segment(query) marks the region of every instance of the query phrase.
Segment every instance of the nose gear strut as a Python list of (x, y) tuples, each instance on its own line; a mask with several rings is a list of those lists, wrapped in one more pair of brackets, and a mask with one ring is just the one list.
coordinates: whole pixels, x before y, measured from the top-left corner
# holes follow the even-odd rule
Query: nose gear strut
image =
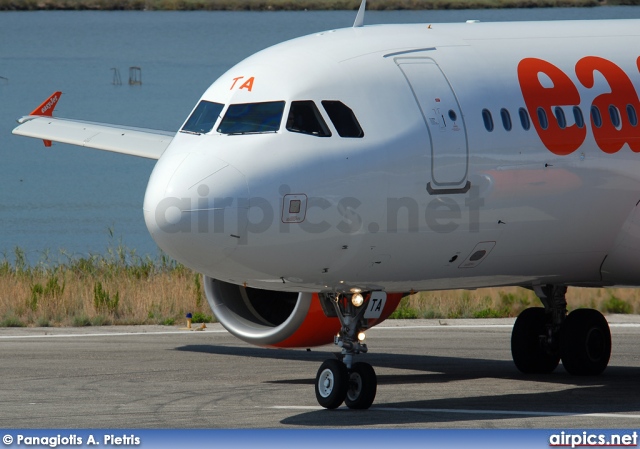
[(332, 304), (333, 311), (341, 323), (341, 329), (339, 333), (334, 339), (334, 343), (341, 348), (340, 360), (332, 359), (326, 360), (321, 366), (316, 375), (315, 389), (316, 397), (320, 405), (329, 409), (338, 408), (344, 401), (349, 408), (358, 409), (366, 409), (370, 407), (375, 397), (377, 389), (377, 379), (374, 369), (370, 364), (362, 362), (353, 363), (354, 356), (369, 351), (364, 340), (364, 330), (368, 329), (368, 320), (364, 317), (372, 295), (361, 293), (364, 298), (361, 305), (355, 306), (352, 294), (324, 294), (323, 302)]

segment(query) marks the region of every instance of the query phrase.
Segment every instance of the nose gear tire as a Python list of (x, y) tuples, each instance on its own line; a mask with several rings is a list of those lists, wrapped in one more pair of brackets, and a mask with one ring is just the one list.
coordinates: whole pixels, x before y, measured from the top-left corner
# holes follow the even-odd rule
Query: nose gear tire
[(349, 384), (345, 400), (345, 404), (352, 409), (368, 409), (372, 404), (375, 398), (377, 390), (377, 377), (373, 368), (370, 364), (362, 362), (356, 362), (349, 371)]
[(323, 407), (329, 409), (334, 409), (340, 406), (344, 402), (349, 385), (349, 374), (344, 363), (336, 359), (328, 359), (320, 367), (317, 373), (315, 383), (315, 392), (318, 403)]

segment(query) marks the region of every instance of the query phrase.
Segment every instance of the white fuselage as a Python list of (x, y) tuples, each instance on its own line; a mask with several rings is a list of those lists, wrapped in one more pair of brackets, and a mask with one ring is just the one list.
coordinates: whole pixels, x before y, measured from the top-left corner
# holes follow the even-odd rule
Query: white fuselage
[[(217, 280), (271, 290), (300, 291), (339, 291), (353, 287), (371, 290), (401, 291), (511, 285), (561, 284), (574, 285), (640, 285), (640, 265), (634, 249), (640, 249), (640, 234), (636, 206), (640, 199), (640, 125), (632, 125), (628, 104), (640, 115), (640, 21), (388, 25), (330, 31), (285, 42), (248, 58), (219, 78), (201, 98), (225, 106), (209, 133), (178, 133), (158, 162), (149, 181), (144, 204), (145, 221), (153, 237), (163, 250), (188, 266)], [(283, 118), (276, 132), (226, 134), (217, 131), (229, 105), (285, 101)], [(332, 136), (328, 137), (290, 131), (287, 122), (292, 101), (314, 101)], [(322, 102), (339, 101), (352, 110), (365, 135), (342, 138)], [(599, 108), (605, 125), (594, 126), (591, 105), (612, 104), (622, 118), (617, 126), (608, 108)], [(579, 106), (586, 124), (577, 126), (573, 106)], [(494, 129), (487, 131), (483, 109), (490, 112)], [(531, 129), (523, 129), (521, 110), (527, 111)], [(545, 130), (537, 108), (546, 109), (548, 123)], [(620, 150), (610, 148), (617, 135), (623, 136)], [(567, 122), (559, 124), (559, 107)]]

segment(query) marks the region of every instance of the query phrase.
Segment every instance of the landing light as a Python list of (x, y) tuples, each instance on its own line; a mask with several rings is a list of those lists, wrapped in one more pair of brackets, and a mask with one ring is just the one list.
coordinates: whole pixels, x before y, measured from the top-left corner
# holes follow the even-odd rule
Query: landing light
[(360, 332), (357, 337), (360, 342), (361, 342), (365, 340), (365, 334), (364, 332)]
[(359, 307), (363, 304), (364, 300), (364, 299), (361, 293), (357, 293), (352, 296), (352, 303), (355, 307)]

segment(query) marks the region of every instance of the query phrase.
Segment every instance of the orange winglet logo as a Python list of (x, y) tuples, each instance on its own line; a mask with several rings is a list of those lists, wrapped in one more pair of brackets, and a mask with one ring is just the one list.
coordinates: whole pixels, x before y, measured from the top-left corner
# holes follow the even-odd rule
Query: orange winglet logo
[[(61, 96), (62, 92), (58, 91), (55, 92), (48, 98), (42, 104), (32, 111), (29, 115), (34, 116), (45, 116), (52, 117), (53, 112)], [(45, 147), (52, 147), (52, 141), (48, 140), (43, 140)]]
[(32, 112), (28, 115), (37, 116), (52, 116), (54, 110), (62, 93), (59, 91), (54, 93), (46, 100)]

